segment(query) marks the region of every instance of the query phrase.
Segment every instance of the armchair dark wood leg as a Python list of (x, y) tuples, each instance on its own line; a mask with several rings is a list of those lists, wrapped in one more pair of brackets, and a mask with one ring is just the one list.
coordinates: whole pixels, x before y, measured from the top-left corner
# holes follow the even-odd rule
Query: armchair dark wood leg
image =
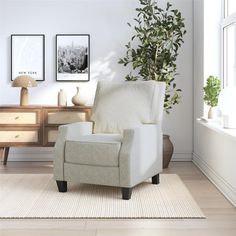
[(129, 200), (131, 197), (132, 192), (132, 188), (122, 188), (122, 199), (127, 200)]
[(6, 165), (7, 163), (9, 153), (9, 149), (11, 148), (8, 147), (0, 147), (0, 155), (2, 159), (3, 163), (3, 165)]
[(160, 182), (159, 178), (159, 174), (158, 174), (152, 177), (152, 184), (159, 184)]
[(57, 180), (56, 182), (58, 187), (58, 191), (61, 192), (67, 192), (67, 182), (65, 181), (59, 181)]

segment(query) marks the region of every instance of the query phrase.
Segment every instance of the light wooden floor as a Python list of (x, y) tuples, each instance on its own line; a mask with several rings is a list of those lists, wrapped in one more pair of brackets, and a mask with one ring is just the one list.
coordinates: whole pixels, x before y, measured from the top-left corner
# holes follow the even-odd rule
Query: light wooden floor
[[(127, 236), (158, 236), (156, 235), (166, 236), (236, 236), (236, 210), (199, 170), (190, 162), (173, 162), (165, 173), (176, 173), (180, 176), (203, 211), (208, 219), (182, 220), (0, 220), (0, 236), (7, 236), (11, 235), (24, 236), (32, 235), (39, 236), (59, 236), (63, 235), (70, 236), (114, 236), (118, 235)], [(52, 173), (52, 164), (49, 162), (9, 162), (7, 167), (0, 166), (0, 175), (12, 173), (33, 173), (37, 174), (44, 173)]]

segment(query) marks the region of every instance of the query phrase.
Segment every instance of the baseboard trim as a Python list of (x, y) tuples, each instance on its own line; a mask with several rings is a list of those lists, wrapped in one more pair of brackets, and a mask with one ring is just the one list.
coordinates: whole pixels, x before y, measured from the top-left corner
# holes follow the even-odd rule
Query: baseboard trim
[[(9, 161), (51, 161), (53, 160), (53, 156), (52, 152), (40, 153), (40, 152), (38, 153), (11, 153), (9, 156)], [(192, 154), (190, 153), (174, 153), (171, 161), (180, 162), (192, 161)]]
[(232, 185), (231, 185), (223, 178), (210, 167), (201, 157), (194, 153), (193, 154), (193, 162), (206, 176), (219, 190), (236, 208), (236, 191), (233, 187)]
[(36, 154), (28, 153), (12, 153), (9, 157), (8, 161), (53, 161), (53, 154), (51, 153), (34, 153)]
[(174, 153), (171, 161), (179, 162), (183, 162), (190, 161), (191, 163), (192, 159), (192, 153)]

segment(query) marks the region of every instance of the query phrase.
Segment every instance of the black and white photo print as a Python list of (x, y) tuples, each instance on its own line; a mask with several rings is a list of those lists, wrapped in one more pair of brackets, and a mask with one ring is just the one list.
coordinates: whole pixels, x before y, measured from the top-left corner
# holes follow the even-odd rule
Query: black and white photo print
[(56, 51), (57, 55), (56, 62), (56, 81), (89, 81), (90, 68), (89, 61), (89, 53), (90, 55), (89, 49), (90, 39), (88, 34), (57, 34), (56, 37)]

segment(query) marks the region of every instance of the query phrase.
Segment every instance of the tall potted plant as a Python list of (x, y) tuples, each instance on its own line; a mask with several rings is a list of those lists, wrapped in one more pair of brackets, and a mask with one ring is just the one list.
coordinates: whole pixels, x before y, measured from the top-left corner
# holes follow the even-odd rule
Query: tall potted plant
[[(125, 45), (126, 49), (126, 55), (117, 62), (126, 66), (130, 64), (132, 67), (132, 71), (126, 76), (126, 80), (131, 81), (140, 80), (138, 79), (147, 80), (164, 81), (166, 84), (166, 88), (164, 104), (164, 109), (168, 115), (169, 114), (173, 106), (179, 103), (181, 99), (181, 89), (177, 88), (175, 80), (177, 66), (176, 65), (176, 60), (178, 55), (178, 51), (184, 41), (183, 42), (183, 37), (186, 32), (185, 28), (184, 19), (181, 14), (177, 9), (172, 9), (172, 5), (168, 2), (165, 9), (160, 8), (155, 0), (139, 0), (141, 6), (136, 9), (137, 15), (134, 19), (134, 24), (132, 25), (128, 23), (129, 26), (134, 29), (135, 33), (129, 42)], [(169, 163), (166, 163), (164, 167), (167, 168)], [(165, 142), (165, 138), (169, 137), (164, 135), (164, 144)], [(164, 147), (164, 153), (166, 148)]]

